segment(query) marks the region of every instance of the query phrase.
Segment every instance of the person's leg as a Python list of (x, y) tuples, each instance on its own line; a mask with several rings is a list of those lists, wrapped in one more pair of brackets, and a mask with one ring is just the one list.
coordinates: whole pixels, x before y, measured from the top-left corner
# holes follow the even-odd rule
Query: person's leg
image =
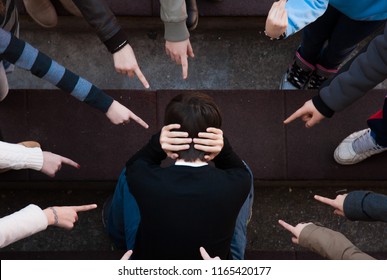
[(109, 211), (107, 225), (107, 230), (109, 235), (115, 244), (119, 249), (133, 249), (136, 235), (140, 219), (140, 214), (138, 206), (134, 198), (130, 193), (126, 179), (126, 169), (124, 168), (118, 180)]
[(249, 194), (240, 210), (237, 218), (234, 232), (233, 237), (231, 243), (231, 253), (234, 260), (242, 260), (244, 259), (246, 244), (247, 246), (247, 226), (251, 218), (252, 213), (252, 209), (254, 198), (254, 178), (251, 170), (245, 162), (246, 167), (250, 174), (251, 180), (251, 186)]
[(318, 64), (327, 69), (337, 69), (341, 63), (345, 61), (358, 44), (368, 36), (375, 32), (384, 25), (386, 21), (359, 21), (351, 19), (342, 14), (341, 15), (335, 27), (332, 32), (327, 45), (323, 50), (317, 63)]
[(338, 11), (329, 5), (327, 9), (323, 15), (315, 21), (304, 28), (302, 32), (302, 42), (295, 54), (293, 63), (289, 67), (287, 71), (283, 76), (280, 83), (280, 89), (304, 89), (307, 85), (311, 76), (315, 70), (315, 63), (317, 62), (322, 49), (325, 43), (329, 37), (338, 19), (339, 15)]
[(185, 0), (186, 4), (187, 16), (186, 24), (188, 29), (191, 31), (192, 31), (197, 28), (199, 18), (199, 14), (196, 0)]
[(0, 61), (0, 102), (5, 99), (9, 91), (8, 81), (7, 79), (6, 72), (4, 68), (3, 61)]
[(326, 42), (330, 37), (340, 17), (341, 13), (334, 8), (329, 4), (326, 12), (312, 23), (305, 27), (302, 32), (302, 41), (300, 46), (298, 50), (302, 58), (312, 65), (316, 64), (319, 58), (321, 52)]
[(379, 111), (368, 119), (367, 121), (369, 128), (359, 131), (353, 133), (343, 140), (334, 152), (334, 157), (337, 162), (344, 165), (349, 165), (358, 163), (374, 155), (387, 151), (387, 98), (385, 98), (383, 109)]

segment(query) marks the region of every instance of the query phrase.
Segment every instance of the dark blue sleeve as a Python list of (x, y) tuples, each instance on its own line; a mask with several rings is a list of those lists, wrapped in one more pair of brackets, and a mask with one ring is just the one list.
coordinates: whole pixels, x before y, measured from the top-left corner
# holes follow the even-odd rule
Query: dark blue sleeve
[(348, 219), (352, 220), (375, 221), (380, 221), (387, 222), (387, 195), (379, 194), (368, 191), (354, 191), (349, 193), (345, 199), (343, 207), (345, 215)]

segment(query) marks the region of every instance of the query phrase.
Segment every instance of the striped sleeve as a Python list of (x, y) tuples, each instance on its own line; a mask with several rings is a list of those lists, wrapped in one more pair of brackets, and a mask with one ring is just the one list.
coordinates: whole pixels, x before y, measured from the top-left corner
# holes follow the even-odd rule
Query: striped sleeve
[(113, 98), (109, 96), (100, 89), (85, 79), (77, 75), (52, 59), (29, 44), (19, 39), (2, 29), (0, 29), (0, 53), (2, 58), (21, 68), (29, 71), (34, 75), (51, 83), (64, 91), (69, 93), (74, 97), (103, 112), (106, 113), (113, 101)]

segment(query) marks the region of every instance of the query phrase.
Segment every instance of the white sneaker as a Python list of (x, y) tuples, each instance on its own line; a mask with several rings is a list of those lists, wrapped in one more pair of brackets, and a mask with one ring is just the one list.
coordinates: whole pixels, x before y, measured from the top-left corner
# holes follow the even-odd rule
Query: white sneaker
[(334, 158), (337, 163), (344, 165), (349, 165), (358, 163), (373, 155), (386, 151), (387, 147), (383, 147), (377, 144), (374, 139), (371, 135), (371, 129), (368, 128), (357, 132), (353, 133), (343, 140), (340, 144), (336, 149), (334, 153)]

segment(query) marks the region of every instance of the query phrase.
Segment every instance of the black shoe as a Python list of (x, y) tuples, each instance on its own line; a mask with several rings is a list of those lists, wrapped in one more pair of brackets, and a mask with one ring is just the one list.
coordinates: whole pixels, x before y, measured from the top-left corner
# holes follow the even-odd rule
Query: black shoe
[(293, 64), (289, 68), (288, 70), (282, 79), (280, 86), (280, 89), (287, 89), (285, 90), (294, 89), (304, 89), (306, 86), (311, 76), (314, 71), (315, 67), (306, 61), (302, 57), (297, 50)]
[(197, 27), (199, 18), (198, 10), (196, 0), (186, 0), (186, 4), (187, 14), (188, 16), (186, 22), (187, 28), (191, 31), (195, 29)]
[(311, 89), (319, 89), (322, 83), (323, 83), (327, 80), (333, 76), (337, 73), (337, 69), (327, 69), (318, 64), (316, 65), (316, 69), (313, 73), (309, 80), (308, 87), (306, 88)]

